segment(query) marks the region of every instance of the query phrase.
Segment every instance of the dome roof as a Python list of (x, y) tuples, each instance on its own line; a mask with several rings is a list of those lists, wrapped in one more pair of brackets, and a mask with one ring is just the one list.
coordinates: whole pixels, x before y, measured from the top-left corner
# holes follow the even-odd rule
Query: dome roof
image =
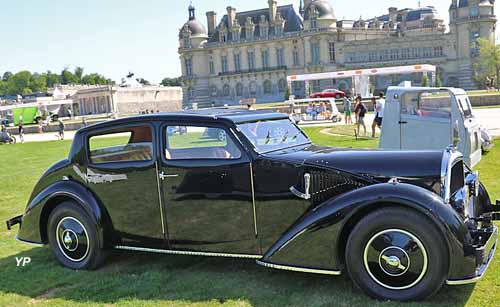
[(202, 23), (195, 19), (192, 19), (185, 23), (183, 27), (181, 28), (179, 36), (181, 38), (183, 38), (183, 33), (185, 28), (189, 29), (191, 33), (191, 37), (208, 37), (208, 35), (207, 31), (205, 27)]
[(206, 29), (204, 25), (196, 19), (195, 14), (195, 7), (191, 4), (188, 9), (189, 13), (189, 18), (188, 22), (186, 22), (180, 30), (179, 37), (181, 40), (184, 36), (184, 33), (186, 33), (186, 29), (190, 31), (191, 35), (191, 37), (197, 37), (208, 38), (208, 34)]
[(308, 19), (310, 14), (316, 10), (318, 14), (318, 18), (323, 19), (336, 19), (335, 14), (333, 8), (330, 3), (329, 0), (315, 0), (317, 1), (313, 1), (306, 7), (305, 8), (305, 19)]

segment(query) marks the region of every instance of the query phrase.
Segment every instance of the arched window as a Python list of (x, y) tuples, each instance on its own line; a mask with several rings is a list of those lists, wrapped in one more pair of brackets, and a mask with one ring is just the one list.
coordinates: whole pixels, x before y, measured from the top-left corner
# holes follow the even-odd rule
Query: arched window
[(212, 85), (210, 88), (210, 95), (213, 97), (217, 96), (217, 92), (218, 90), (216, 85)]
[(257, 83), (254, 81), (253, 80), (250, 84), (250, 94), (252, 95), (256, 95), (257, 91)]
[(264, 94), (271, 94), (272, 92), (272, 84), (270, 80), (266, 80), (263, 85), (264, 89)]
[(243, 87), (242, 83), (237, 83), (236, 88), (236, 96), (240, 97), (243, 96)]
[(223, 96), (227, 97), (230, 96), (230, 86), (227, 84), (226, 83), (223, 87)]
[(278, 85), (279, 92), (282, 93), (286, 91), (287, 84), (286, 80), (282, 79), (280, 79)]

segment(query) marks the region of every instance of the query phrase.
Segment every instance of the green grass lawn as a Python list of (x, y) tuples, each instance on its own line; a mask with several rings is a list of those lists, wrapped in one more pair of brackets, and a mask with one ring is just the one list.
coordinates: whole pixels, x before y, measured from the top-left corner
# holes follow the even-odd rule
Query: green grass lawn
[[(37, 248), (17, 242), (13, 238), (17, 229), (9, 232), (1, 225), (0, 232), (0, 306), (200, 306), (245, 306), (268, 307), (297, 306), (500, 306), (500, 257), (495, 258), (485, 278), (476, 285), (456, 287), (445, 287), (436, 296), (425, 302), (404, 304), (393, 302), (379, 302), (369, 299), (344, 276), (336, 277), (273, 270), (258, 266), (251, 260), (162, 255), (138, 253), (114, 253), (100, 270), (92, 272), (69, 270), (61, 267), (52, 256), (48, 248)], [(0, 146), (0, 222), (23, 212), (33, 186), (48, 166), (67, 155), (70, 145), (69, 141), (19, 144), (13, 146)], [(500, 170), (500, 141), (496, 141), (496, 147), (484, 159), (478, 169), (493, 198), (500, 198), (500, 181), (496, 177)], [(335, 131), (346, 136), (327, 136), (320, 133), (323, 128), (305, 128), (307, 132), (317, 144), (345, 147), (377, 147), (377, 140), (355, 141), (349, 133), (350, 128)], [(16, 267), (16, 257), (30, 256), (33, 262), (25, 267)]]

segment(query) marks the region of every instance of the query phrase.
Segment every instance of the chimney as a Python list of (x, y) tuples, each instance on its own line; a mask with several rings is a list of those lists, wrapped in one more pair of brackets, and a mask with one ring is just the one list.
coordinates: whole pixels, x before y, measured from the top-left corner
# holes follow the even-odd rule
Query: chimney
[(212, 11), (210, 11), (206, 13), (207, 19), (208, 35), (210, 38), (215, 31), (216, 25), (216, 20), (217, 16), (216, 12)]
[(389, 10), (389, 21), (395, 24), (397, 20), (397, 13), (398, 9), (395, 7), (390, 7)]
[(275, 21), (276, 20), (277, 10), (277, 0), (268, 0), (269, 8), (269, 16), (271, 23)]
[(232, 28), (233, 25), (236, 18), (236, 9), (230, 6), (227, 7), (228, 24), (228, 28)]

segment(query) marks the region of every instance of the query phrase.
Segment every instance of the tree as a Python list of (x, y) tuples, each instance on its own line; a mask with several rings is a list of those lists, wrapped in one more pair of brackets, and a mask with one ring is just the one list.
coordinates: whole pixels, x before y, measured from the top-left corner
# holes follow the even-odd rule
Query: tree
[(81, 84), (82, 84), (82, 80), (83, 76), (84, 68), (80, 67), (76, 67), (74, 73), (74, 75), (76, 83)]
[(429, 80), (427, 76), (428, 75), (424, 75), (422, 78), (421, 86), (423, 87), (427, 87), (429, 84)]
[(4, 96), (7, 95), (7, 82), (6, 82), (2, 80), (0, 80), (0, 96)]
[(161, 85), (166, 87), (171, 86), (181, 86), (181, 79), (180, 77), (176, 78), (167, 78), (169, 77), (165, 78), (161, 81)]
[(290, 98), (291, 93), (290, 90), (289, 86), (287, 86), (285, 92), (284, 97), (287, 102)]
[(8, 81), (10, 78), (11, 77), (13, 76), (13, 73), (9, 71), (6, 71), (3, 75), (2, 80), (4, 81)]
[(33, 91), (29, 88), (24, 88), (22, 92), (22, 94), (23, 96), (28, 95), (33, 93)]
[(61, 73), (61, 84), (67, 85), (69, 84), (73, 84), (77, 83), (74, 74), (69, 71), (68, 68), (65, 68)]
[(23, 93), (25, 89), (30, 88), (30, 83), (32, 76), (31, 72), (27, 71), (21, 71), (12, 76), (7, 82), (7, 89), (8, 95), (14, 95), (21, 94)]
[(45, 75), (46, 77), (46, 86), (49, 88), (53, 88), (56, 84), (60, 84), (61, 83), (61, 79), (60, 75), (52, 73), (49, 69)]
[(143, 85), (151, 85), (151, 83), (147, 80), (146, 80), (143, 78), (137, 78), (136, 81)]
[(440, 74), (436, 74), (435, 81), (435, 86), (436, 88), (440, 88), (442, 85), (441, 79), (440, 78)]
[(31, 78), (30, 83), (30, 89), (34, 92), (45, 92), (47, 89), (47, 79), (45, 74), (39, 75), (41, 74), (35, 73), (34, 73)]
[(487, 77), (495, 77), (496, 81), (495, 88), (498, 88), (498, 83), (500, 80), (500, 46), (489, 40), (485, 38), (479, 38), (477, 41), (477, 45), (479, 49), (479, 55), (475, 61), (474, 66), (476, 76), (475, 78), (477, 82), (480, 82), (481, 87), (484, 87), (485, 81)]

